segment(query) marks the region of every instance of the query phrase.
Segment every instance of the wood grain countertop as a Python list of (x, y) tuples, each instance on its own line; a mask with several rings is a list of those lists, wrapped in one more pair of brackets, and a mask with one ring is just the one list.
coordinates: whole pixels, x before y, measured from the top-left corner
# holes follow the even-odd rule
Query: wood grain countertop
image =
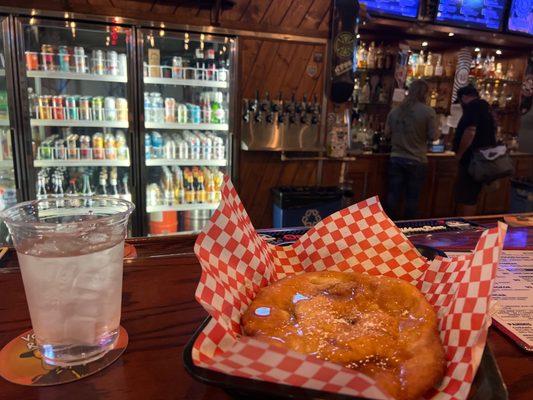
[[(73, 383), (48, 387), (29, 387), (12, 384), (0, 378), (0, 399), (5, 400), (37, 399), (42, 400), (165, 399), (216, 400), (229, 398), (225, 393), (218, 389), (194, 381), (185, 371), (182, 362), (182, 352), (185, 344), (207, 315), (194, 298), (195, 289), (200, 277), (200, 267), (193, 253), (194, 236), (130, 239), (130, 243), (136, 245), (137, 258), (125, 260), (123, 292), (122, 324), (129, 333), (130, 341), (125, 353), (112, 365), (96, 374)], [(0, 347), (31, 327), (22, 281), (14, 253), (10, 252), (0, 268)], [(533, 399), (533, 356), (522, 350), (495, 328), (490, 328), (488, 342), (495, 355), (512, 400)], [(429, 245), (446, 250), (472, 249), (479, 236), (477, 232), (464, 234), (441, 233), (416, 236), (411, 239), (414, 243)], [(533, 228), (510, 228), (506, 240), (506, 248), (521, 249), (533, 249)], [(494, 225), (495, 219), (481, 221), (487, 226)]]

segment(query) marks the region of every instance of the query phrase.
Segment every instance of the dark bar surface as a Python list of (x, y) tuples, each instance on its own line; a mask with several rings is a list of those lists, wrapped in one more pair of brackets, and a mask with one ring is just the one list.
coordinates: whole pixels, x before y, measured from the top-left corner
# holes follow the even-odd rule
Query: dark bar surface
[[(207, 314), (194, 298), (195, 289), (200, 277), (200, 267), (193, 253), (194, 236), (173, 236), (175, 237), (130, 239), (129, 243), (135, 245), (138, 257), (125, 261), (123, 292), (122, 324), (128, 332), (130, 341), (125, 353), (112, 365), (96, 374), (73, 383), (47, 387), (29, 387), (12, 384), (0, 378), (0, 399), (78, 400), (123, 399), (230, 399), (220, 390), (194, 381), (184, 370), (182, 359), (183, 347)], [(0, 270), (0, 347), (31, 327), (22, 280), (18, 269), (15, 255), (11, 250)], [(488, 342), (495, 355), (509, 393), (509, 399), (524, 400), (533, 398), (533, 355), (524, 351), (495, 328), (490, 327)], [(415, 244), (423, 244), (450, 251), (468, 250), (473, 248), (481, 232), (435, 233), (410, 237)], [(505, 249), (516, 249), (533, 250), (533, 228), (509, 228), (505, 244)], [(474, 220), (488, 227), (496, 225), (499, 216)]]

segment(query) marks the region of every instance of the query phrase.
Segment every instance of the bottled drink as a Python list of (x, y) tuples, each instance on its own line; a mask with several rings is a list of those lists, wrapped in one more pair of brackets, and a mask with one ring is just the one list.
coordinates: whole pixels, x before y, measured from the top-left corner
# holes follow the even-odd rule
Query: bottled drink
[(104, 159), (104, 138), (102, 133), (97, 132), (93, 135), (92, 140), (92, 154), (94, 159), (98, 159), (100, 160)]
[(128, 186), (128, 174), (124, 174), (122, 178), (123, 190), (122, 194), (120, 194), (120, 198), (125, 200), (132, 201), (132, 197)]
[(118, 56), (118, 74), (121, 76), (127, 76), (127, 57), (125, 53), (120, 53)]
[(383, 43), (381, 43), (377, 49), (376, 54), (376, 67), (379, 69), (383, 69), (384, 67), (385, 62), (385, 58), (383, 46)]
[(104, 97), (98, 96), (92, 98), (92, 104), (93, 120), (98, 121), (104, 121), (105, 119), (104, 104)]
[(208, 48), (206, 52), (206, 79), (209, 80), (213, 80), (215, 76), (216, 65), (215, 58), (215, 52), (214, 48)]
[(116, 116), (116, 120), (119, 121), (127, 121), (128, 119), (128, 107), (127, 98), (117, 97), (115, 100)]
[(434, 90), (431, 92), (430, 101), (430, 107), (431, 107), (435, 108), (437, 105), (437, 92), (438, 91)]
[(105, 67), (104, 52), (101, 50), (95, 50), (94, 49), (92, 58), (93, 68), (93, 73), (99, 75), (104, 75), (105, 73)]
[(442, 57), (440, 54), (439, 54), (437, 58), (437, 63), (435, 67), (435, 76), (439, 76), (439, 77), (443, 75)]
[(145, 159), (147, 159), (147, 160), (152, 158), (152, 152), (151, 137), (149, 133), (145, 133), (145, 142), (144, 140), (145, 146)]
[(226, 121), (225, 111), (223, 107), (223, 92), (216, 92), (213, 97), (214, 98), (211, 104), (211, 123), (225, 123)]
[(434, 67), (432, 63), (432, 54), (433, 53), (429, 52), (427, 58), (425, 67), (424, 72), (424, 76), (428, 76), (429, 77), (433, 76), (434, 71)]
[(173, 173), (174, 171), (174, 199), (175, 203), (180, 204), (186, 203), (185, 202), (185, 197), (184, 186), (183, 175), (182, 171), (179, 167), (175, 167)]
[(91, 97), (89, 96), (81, 96), (79, 100), (79, 116), (80, 120), (91, 120), (92, 118), (91, 105)]
[(151, 143), (152, 155), (154, 158), (158, 158), (158, 159), (163, 157), (163, 139), (160, 133), (155, 131), (151, 133)]
[(416, 74), (415, 76), (420, 77), (421, 77), (424, 75), (425, 69), (424, 51), (422, 49), (419, 54), (418, 59)]
[(164, 103), (164, 121), (170, 123), (171, 123), (175, 122), (176, 118), (176, 100), (173, 98), (168, 97), (170, 98), (165, 98)]
[(88, 159), (92, 158), (91, 145), (91, 140), (90, 136), (86, 135), (81, 135), (79, 139), (80, 143), (80, 158), (83, 159)]
[(93, 191), (90, 184), (90, 179), (88, 171), (83, 173), (83, 178), (82, 195), (87, 196), (91, 196), (93, 195)]
[(194, 181), (192, 173), (187, 169), (186, 168), (186, 172), (184, 175), (184, 198), (185, 202), (190, 204), (194, 203), (195, 200), (195, 196)]
[(195, 79), (200, 80), (204, 80), (206, 77), (204, 67), (205, 69), (204, 60), (204, 52), (199, 46), (195, 51), (195, 58), (196, 68)]
[(69, 178), (69, 183), (67, 188), (66, 191), (66, 196), (74, 196), (78, 195), (78, 192), (76, 184), (76, 178), (71, 178), (70, 180)]
[(109, 184), (110, 182), (110, 190), (109, 195), (112, 197), (119, 198), (118, 185), (117, 169), (116, 167), (112, 167), (110, 173)]
[(70, 55), (69, 50), (67, 46), (62, 45), (58, 47), (59, 69), (61, 71), (65, 72), (69, 72), (70, 70)]
[(199, 203), (206, 203), (207, 199), (206, 190), (205, 190), (203, 173), (200, 172), (197, 177), (196, 198), (196, 202)]
[(38, 200), (45, 199), (48, 197), (47, 191), (46, 188), (46, 183), (44, 175), (39, 174), (38, 176), (36, 193), (36, 197)]
[(210, 123), (212, 118), (212, 113), (211, 104), (209, 100), (209, 95), (212, 93), (206, 92), (200, 94), (200, 102), (202, 117), (202, 122), (206, 123)]
[(119, 130), (116, 134), (115, 145), (117, 154), (117, 158), (120, 160), (128, 160), (129, 158), (129, 151), (127, 145), (126, 137), (124, 133), (124, 132)]
[(116, 51), (112, 50), (111, 51), (107, 51), (107, 69), (106, 67), (107, 74), (115, 76), (119, 74), (119, 65), (118, 54)]
[(172, 59), (172, 72), (171, 77), (177, 79), (183, 79), (183, 61), (181, 57), (175, 56)]
[(375, 42), (372, 41), (370, 45), (368, 50), (367, 61), (367, 68), (370, 69), (375, 69), (376, 67), (376, 55)]
[(161, 181), (163, 189), (163, 196), (165, 205), (172, 205), (174, 200), (174, 192), (173, 177), (168, 167), (163, 165), (162, 170), (162, 179)]
[(77, 46), (75, 47), (74, 48), (74, 57), (75, 69), (76, 73), (86, 73), (86, 65), (84, 48), (82, 47)]
[(107, 173), (105, 167), (100, 171), (99, 178), (99, 185), (97, 190), (97, 194), (100, 195), (106, 196), (107, 194)]
[(105, 154), (105, 159), (114, 160), (117, 158), (116, 140), (115, 139), (114, 135), (110, 133), (106, 133), (104, 138)]
[(54, 47), (48, 44), (43, 44), (41, 47), (41, 65), (43, 70), (48, 71), (54, 71), (56, 70), (56, 66), (54, 60)]
[(361, 42), (358, 48), (357, 52), (357, 56), (358, 68), (363, 69), (367, 67), (365, 46), (364, 42)]
[(145, 121), (148, 122), (155, 122), (152, 117), (153, 117), (152, 102), (150, 94), (148, 92), (144, 92), (144, 113)]
[(30, 71), (37, 70), (39, 69), (39, 56), (37, 52), (27, 51), (25, 51), (26, 69)]
[(78, 159), (80, 158), (77, 147), (78, 135), (74, 134), (69, 134), (71, 135), (68, 135), (66, 140), (67, 142), (67, 158), (70, 159)]
[(206, 175), (206, 199), (207, 203), (215, 203), (216, 201), (215, 190), (213, 174), (209, 172)]
[(168, 135), (166, 135), (164, 139), (164, 154), (163, 158), (167, 159), (168, 160), (176, 159), (176, 145), (173, 139)]
[(117, 120), (117, 116), (116, 105), (115, 97), (109, 96), (105, 98), (104, 102), (105, 120), (108, 121), (115, 121)]

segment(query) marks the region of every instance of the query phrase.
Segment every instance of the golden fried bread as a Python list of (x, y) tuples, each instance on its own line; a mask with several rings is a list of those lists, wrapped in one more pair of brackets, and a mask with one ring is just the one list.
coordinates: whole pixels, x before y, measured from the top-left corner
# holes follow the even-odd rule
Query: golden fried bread
[(270, 343), (338, 363), (371, 376), (385, 390), (397, 399), (404, 400), (417, 399), (442, 379), (445, 368), (444, 350), (438, 335), (436, 314), (432, 307), (415, 287), (404, 281), (388, 277), (354, 273), (324, 271), (308, 273), (288, 277), (260, 290), (258, 294), (242, 317), (241, 323), (245, 334)]

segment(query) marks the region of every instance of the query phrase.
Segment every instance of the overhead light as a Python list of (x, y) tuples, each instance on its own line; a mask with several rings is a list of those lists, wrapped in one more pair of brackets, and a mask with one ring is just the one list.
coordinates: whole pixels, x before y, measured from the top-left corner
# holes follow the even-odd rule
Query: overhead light
[(473, 50), (476, 52), (480, 52), (480, 48), (478, 47), (477, 47)]
[(360, 38), (360, 34), (357, 34), (356, 37), (358, 40)]
[(499, 49), (497, 49), (496, 52), (497, 55), (501, 55), (502, 53), (503, 52)]
[(428, 42), (427, 41), (423, 41), (421, 45), (423, 46), (421, 47), (427, 47), (428, 46)]
[(455, 34), (453, 32), (449, 32), (448, 35), (449, 37), (453, 37)]
[(165, 32), (162, 28), (159, 32), (159, 36), (162, 37), (165, 35)]

